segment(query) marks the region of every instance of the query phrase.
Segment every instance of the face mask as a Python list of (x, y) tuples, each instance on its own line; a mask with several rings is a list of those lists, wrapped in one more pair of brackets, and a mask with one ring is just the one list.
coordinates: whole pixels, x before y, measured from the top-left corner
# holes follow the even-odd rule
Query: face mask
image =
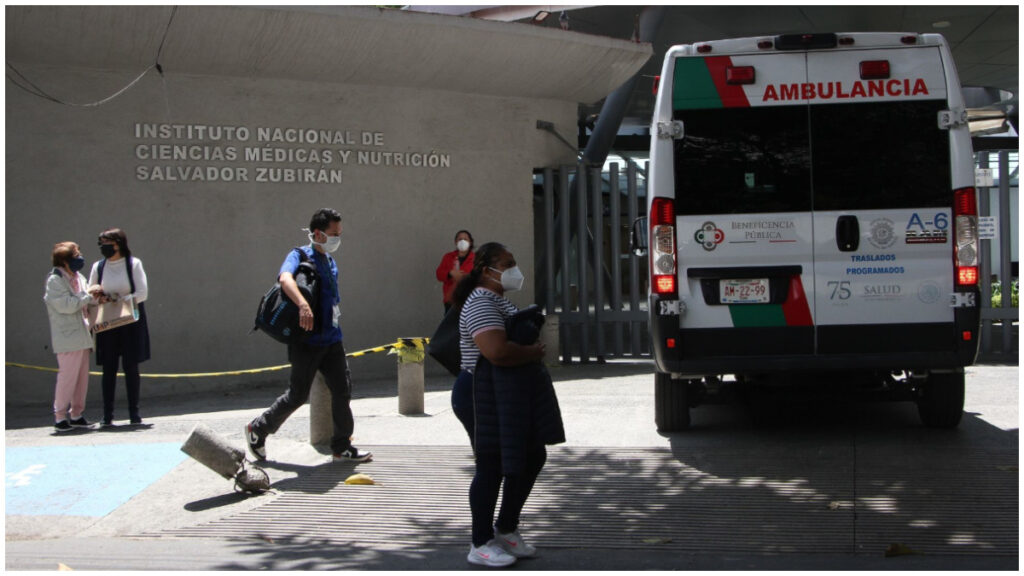
[(339, 248), (341, 239), (340, 236), (328, 236), (326, 242), (322, 243), (315, 241), (313, 232), (308, 235), (308, 236), (312, 244), (320, 246), (326, 253), (333, 253)]
[(77, 272), (84, 268), (85, 261), (82, 256), (77, 256), (68, 261), (68, 265), (69, 269), (73, 272)]
[[(524, 282), (525, 278), (518, 266), (514, 266), (501, 272), (501, 283), (504, 291), (510, 292), (520, 290)], [(494, 268), (489, 268), (496, 272), (500, 272)]]
[(115, 245), (109, 244), (104, 244), (100, 246), (100, 251), (104, 258), (110, 258), (114, 256), (116, 252)]
[(467, 252), (470, 248), (470, 243), (465, 240), (459, 240), (456, 245), (459, 252)]

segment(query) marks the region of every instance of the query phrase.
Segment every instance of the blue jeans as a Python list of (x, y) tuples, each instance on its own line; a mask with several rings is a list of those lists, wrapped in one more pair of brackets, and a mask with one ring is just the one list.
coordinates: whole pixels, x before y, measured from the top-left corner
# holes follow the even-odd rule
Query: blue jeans
[(451, 400), (453, 411), (464, 427), (469, 437), (471, 445), (475, 445), (475, 422), (473, 400), (473, 374), (463, 369), (458, 376), (453, 386)]

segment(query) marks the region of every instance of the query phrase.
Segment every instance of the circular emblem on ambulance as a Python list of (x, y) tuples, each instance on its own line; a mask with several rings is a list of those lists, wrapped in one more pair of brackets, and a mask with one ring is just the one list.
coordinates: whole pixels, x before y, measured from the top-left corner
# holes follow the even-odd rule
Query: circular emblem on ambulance
[(870, 222), (870, 233), (869, 240), (871, 244), (880, 249), (885, 249), (890, 247), (896, 242), (896, 236), (892, 221), (885, 218), (880, 218)]
[(694, 238), (696, 242), (700, 243), (705, 250), (710, 251), (714, 250), (720, 243), (724, 241), (724, 232), (718, 228), (714, 223), (709, 221), (704, 223), (700, 229), (695, 232)]
[(930, 304), (934, 303), (939, 300), (941, 294), (940, 289), (935, 283), (925, 282), (919, 288), (918, 293), (918, 297), (923, 303)]

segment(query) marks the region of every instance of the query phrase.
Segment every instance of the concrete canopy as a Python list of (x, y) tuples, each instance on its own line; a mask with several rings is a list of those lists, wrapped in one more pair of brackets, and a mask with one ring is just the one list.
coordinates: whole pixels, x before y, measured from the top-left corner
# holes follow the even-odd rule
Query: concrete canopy
[[(289, 9), (236, 6), (7, 6), (6, 11), (6, 58), (11, 63), (140, 71), (158, 62), (165, 73), (286, 79), (432, 89), (474, 94), (549, 99), (591, 103), (601, 99), (635, 74), (652, 55), (651, 45), (526, 25), (363, 7), (298, 8)], [(97, 34), (96, 30), (110, 30), (111, 34)]]

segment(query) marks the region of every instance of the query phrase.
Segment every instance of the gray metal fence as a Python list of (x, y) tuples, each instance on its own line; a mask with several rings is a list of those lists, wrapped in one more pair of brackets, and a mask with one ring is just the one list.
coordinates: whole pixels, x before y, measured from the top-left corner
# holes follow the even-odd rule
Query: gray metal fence
[[(1019, 321), (1019, 308), (1013, 306), (1011, 299), (1011, 285), (1016, 280), (1012, 260), (1012, 231), (1018, 223), (1011, 214), (1011, 187), (1011, 183), (1018, 180), (1018, 166), (1011, 172), (1010, 154), (1017, 150), (980, 151), (976, 155), (976, 162), (979, 168), (988, 169), (993, 168), (998, 170), (998, 178), (993, 180), (997, 183), (998, 214), (992, 214), (989, 187), (978, 187), (979, 211), (980, 216), (997, 216), (999, 234), (994, 240), (981, 240), (981, 261), (980, 272), (982, 303), (981, 315), (982, 319), (980, 354), (987, 359), (994, 354), (1007, 358), (1018, 353), (1017, 328), (1015, 324)], [(991, 306), (993, 276), (997, 279), (1001, 287), (1002, 299), (998, 309)], [(991, 255), (993, 242), (998, 243), (999, 261), (993, 263)]]
[(600, 167), (588, 168), (583, 165), (544, 169), (540, 173), (544, 211), (543, 238), (538, 239), (537, 263), (539, 275), (537, 301), (543, 305), (547, 314), (558, 318), (562, 362), (603, 360), (610, 357), (649, 357), (647, 301), (647, 258), (630, 253), (628, 240), (630, 227), (634, 219), (645, 212), (646, 168), (630, 161), (623, 172), (616, 162), (604, 173)]

